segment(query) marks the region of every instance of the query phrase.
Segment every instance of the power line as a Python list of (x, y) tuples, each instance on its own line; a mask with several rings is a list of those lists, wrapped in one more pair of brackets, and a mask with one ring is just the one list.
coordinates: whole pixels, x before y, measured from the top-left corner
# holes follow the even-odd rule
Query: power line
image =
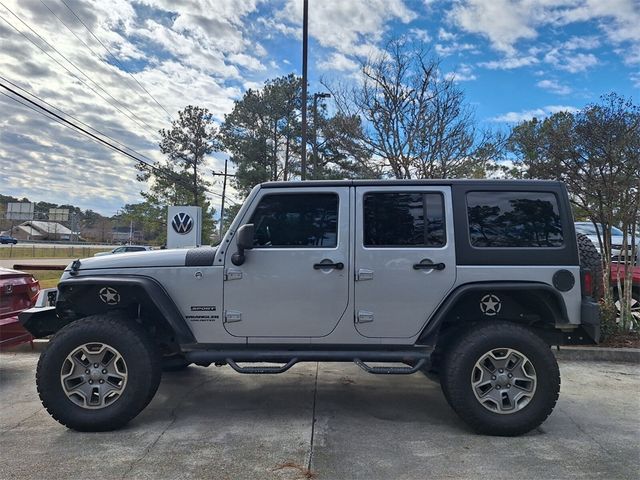
[[(43, 113), (34, 107), (15, 98), (10, 96), (9, 94), (2, 92), (0, 92), (0, 94), (34, 111), (38, 113)], [(47, 118), (54, 120), (56, 119), (50, 117), (45, 114), (42, 114)]]
[[(126, 69), (115, 56), (92, 31), (78, 15), (63, 0), (62, 2), (71, 12), (76, 18), (89, 32), (95, 40), (99, 42), (120, 68), (120, 70), (128, 74), (136, 83), (167, 115), (170, 121), (172, 119), (171, 115), (165, 107), (157, 101), (155, 97), (136, 79), (134, 75), (127, 71)], [(96, 52), (57, 15), (43, 0), (39, 0), (55, 18), (56, 17), (74, 36), (77, 39), (86, 47), (101, 61), (109, 65), (100, 55)]]
[(96, 82), (90, 78), (87, 74), (49, 43), (32, 28), (12, 11), (0, 1), (0, 4), (24, 25), (46, 45), (57, 53), (63, 58), (97, 87), (128, 111), (131, 115), (127, 114), (117, 106), (112, 103), (92, 87), (61, 63), (34, 41), (0, 14), (0, 18), (4, 21), (21, 35), (38, 48), (56, 63), (63, 68), (71, 75), (108, 103), (108, 104), (133, 121), (148, 132), (152, 132), (153, 137), (159, 138), (153, 127), (142, 120), (134, 113)]
[[(84, 122), (76, 117), (63, 111), (35, 94), (26, 90), (14, 82), (0, 75), (0, 79), (25, 93), (30, 96), (49, 106), (49, 107), (74, 120), (78, 123), (121, 146), (150, 161), (155, 161), (143, 154), (138, 152), (132, 148)], [(29, 105), (29, 108), (39, 113), (42, 112)], [(8, 95), (3, 93), (4, 96), (14, 99)]]
[[(29, 104), (37, 107), (37, 111), (46, 117), (52, 119), (58, 123), (78, 131), (98, 142), (128, 157), (150, 169), (159, 175), (169, 179), (186, 187), (191, 188), (192, 184), (187, 184), (182, 178), (175, 176), (175, 173), (159, 168), (137, 156), (122, 149), (76, 124), (68, 120), (49, 109), (28, 98), (9, 86), (0, 83), (0, 86), (20, 99), (25, 101)], [(204, 188), (203, 191), (216, 196), (221, 197), (222, 195)], [(25, 106), (29, 106), (15, 98), (5, 94), (9, 98)], [(136, 152), (132, 148), (126, 147), (130, 150)], [(238, 202), (231, 200), (235, 205)]]

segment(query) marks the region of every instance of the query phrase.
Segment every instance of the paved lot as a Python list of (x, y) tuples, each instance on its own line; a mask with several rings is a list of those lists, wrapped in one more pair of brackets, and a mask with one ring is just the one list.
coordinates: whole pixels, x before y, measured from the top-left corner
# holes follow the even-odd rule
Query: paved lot
[(464, 478), (517, 479), (588, 478), (629, 479), (640, 478), (640, 373), (636, 365), (608, 363), (561, 363), (563, 381), (561, 398), (552, 416), (535, 432), (519, 438), (481, 437), (470, 432), (448, 407), (438, 387), (420, 375), (390, 377), (369, 375), (350, 364), (302, 364), (282, 375), (268, 376), (239, 375), (227, 368), (189, 368), (186, 372), (165, 374), (158, 393), (150, 406), (123, 431), (104, 433), (77, 433), (60, 426), (42, 409), (34, 387), (35, 352), (0, 353), (0, 478), (88, 478), (111, 479), (137, 478), (160, 479), (196, 478), (217, 479), (304, 479), (303, 471), (309, 464), (317, 479), (415, 479)]

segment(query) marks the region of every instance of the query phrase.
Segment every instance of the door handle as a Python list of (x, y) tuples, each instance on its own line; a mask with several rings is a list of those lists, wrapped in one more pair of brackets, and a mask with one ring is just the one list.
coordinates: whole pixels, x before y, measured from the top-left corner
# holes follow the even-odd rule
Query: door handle
[(334, 263), (329, 262), (325, 263), (317, 263), (313, 265), (314, 270), (334, 268), (332, 269), (342, 270), (344, 267), (344, 263), (340, 262)]
[(445, 269), (445, 264), (443, 263), (418, 263), (413, 265), (413, 269), (416, 270), (438, 270), (440, 271)]

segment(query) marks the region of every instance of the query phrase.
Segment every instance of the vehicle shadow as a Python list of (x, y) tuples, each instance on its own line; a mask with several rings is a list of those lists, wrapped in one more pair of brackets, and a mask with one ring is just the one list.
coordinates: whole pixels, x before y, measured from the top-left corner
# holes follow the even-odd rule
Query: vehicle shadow
[(447, 404), (438, 384), (427, 379), (421, 374), (390, 376), (369, 374), (350, 364), (325, 366), (320, 363), (317, 381), (315, 364), (298, 365), (284, 374), (274, 375), (245, 375), (236, 373), (227, 367), (206, 369), (193, 366), (182, 372), (171, 372), (163, 374), (163, 380), (155, 398), (135, 423), (152, 421), (169, 416), (185, 422), (218, 423), (246, 422), (247, 414), (256, 419), (278, 418), (281, 422), (307, 420), (314, 408), (316, 413), (333, 417), (346, 417), (355, 422), (387, 421), (398, 422), (423, 422), (432, 426), (439, 423), (447, 423), (468, 430)]

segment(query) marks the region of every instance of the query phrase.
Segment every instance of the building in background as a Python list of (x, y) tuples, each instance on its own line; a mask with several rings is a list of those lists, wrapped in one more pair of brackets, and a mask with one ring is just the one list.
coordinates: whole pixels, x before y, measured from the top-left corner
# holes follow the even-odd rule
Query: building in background
[(73, 233), (70, 229), (59, 223), (55, 222), (30, 220), (24, 222), (19, 225), (13, 227), (10, 231), (10, 235), (19, 240), (30, 240), (69, 241)]

